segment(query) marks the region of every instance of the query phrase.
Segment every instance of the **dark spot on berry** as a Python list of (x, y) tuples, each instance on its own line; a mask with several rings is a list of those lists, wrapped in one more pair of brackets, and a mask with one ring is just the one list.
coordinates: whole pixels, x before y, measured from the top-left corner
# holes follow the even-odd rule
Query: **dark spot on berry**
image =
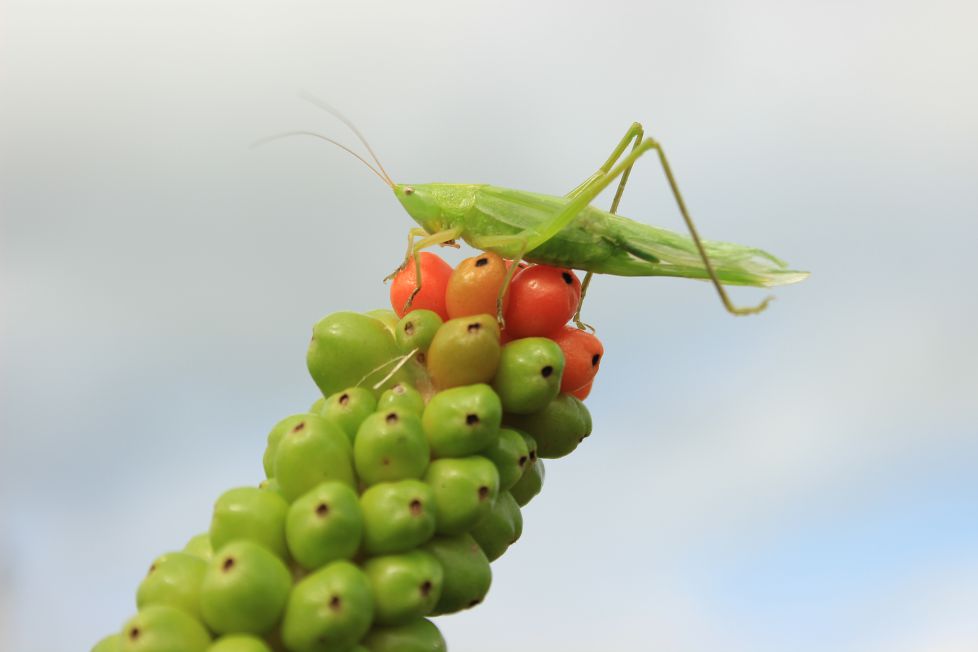
[(481, 324), (477, 322), (468, 324), (467, 331), (470, 333), (475, 333), (479, 332), (481, 328)]
[(154, 563), (149, 567), (148, 574), (152, 574), (156, 569), (156, 564)]
[(485, 486), (481, 486), (478, 490), (479, 501), (484, 501), (490, 496), (490, 491), (489, 487)]
[(569, 285), (573, 284), (573, 276), (568, 272), (562, 272), (561, 276), (564, 282)]
[(316, 507), (315, 513), (320, 517), (325, 517), (329, 513), (330, 509), (327, 503), (321, 501)]
[(404, 330), (405, 334), (409, 336), (413, 335), (415, 331), (415, 327), (412, 321), (408, 321), (404, 326)]
[(475, 606), (481, 603), (482, 600), (477, 598), (478, 599), (474, 599), (468, 603), (468, 607), (470, 608)]
[(426, 581), (421, 584), (420, 588), (420, 592), (423, 597), (428, 597), (433, 587), (432, 582), (430, 581)]
[(328, 603), (329, 609), (335, 612), (339, 612), (342, 608), (342, 601), (339, 596), (333, 595)]
[(399, 384), (394, 385), (391, 389), (394, 394), (401, 395), (405, 394), (406, 388), (402, 384), (398, 383)]
[(398, 422), (398, 416), (395, 412), (387, 413), (385, 421), (389, 424), (394, 424)]
[(222, 565), (222, 569), (224, 572), (228, 572), (234, 568), (235, 564), (235, 559), (232, 557), (227, 557)]
[(488, 259), (484, 257), (480, 257), (475, 263), (475, 267), (480, 267), (484, 266), (488, 264)]
[(518, 466), (521, 468), (525, 467), (526, 464), (528, 460), (528, 456), (521, 456), (518, 460)]
[(551, 376), (554, 370), (552, 366), (548, 365), (541, 369), (541, 375), (545, 378), (547, 378)]
[(600, 354), (594, 354), (591, 361), (592, 361), (592, 366), (597, 366), (599, 362), (601, 357)]
[(305, 421), (300, 421), (292, 430), (293, 433), (297, 433), (301, 431), (305, 428), (306, 424)]
[(133, 641), (138, 640), (141, 634), (141, 630), (137, 627), (133, 627), (129, 632), (129, 639)]
[(390, 461), (389, 457), (386, 456), (381, 459), (381, 462), (382, 466), (388, 466), (390, 465)]
[(422, 514), (423, 510), (423, 506), (422, 502), (418, 499), (413, 499), (409, 504), (409, 508), (412, 515), (417, 516)]
[(424, 352), (419, 352), (416, 357), (416, 359), (420, 364), (424, 365), (426, 362), (426, 356)]
[(345, 393), (340, 396), (339, 400), (338, 401), (340, 405), (345, 406), (349, 404), (350, 398), (349, 394)]
[(466, 424), (471, 426), (476, 425), (480, 422), (480, 420), (477, 414), (467, 414), (466, 417)]
[(530, 451), (530, 459), (533, 463), (534, 462), (537, 460), (537, 455), (535, 449), (534, 451)]

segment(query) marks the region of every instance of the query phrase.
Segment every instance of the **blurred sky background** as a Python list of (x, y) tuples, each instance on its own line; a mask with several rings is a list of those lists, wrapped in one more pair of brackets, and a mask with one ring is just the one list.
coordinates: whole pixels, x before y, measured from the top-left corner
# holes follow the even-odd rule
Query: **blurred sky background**
[[(439, 621), (454, 652), (644, 650), (704, 652), (960, 652), (978, 649), (978, 300), (972, 256), (978, 235), (978, 5), (969, 1), (484, 2), (285, 2), (0, 0), (0, 650), (84, 651), (135, 612), (134, 592), (150, 561), (208, 527), (213, 499), (230, 487), (259, 482), (266, 433), (278, 419), (306, 408), (317, 396), (303, 362), (311, 325), (330, 311), (387, 307), (384, 277), (399, 261), (410, 220), (384, 186), (355, 160), (321, 141), (297, 139), (250, 151), (252, 141), (283, 130), (313, 129), (354, 144), (340, 122), (296, 97), (303, 89), (328, 99), (356, 121), (398, 182), (475, 181), (562, 195), (592, 172), (635, 119), (663, 143), (702, 234), (766, 248), (814, 274), (803, 284), (776, 290), (777, 299), (762, 317), (731, 318), (707, 285), (687, 280), (595, 278), (586, 311), (608, 353), (590, 401), (595, 434), (570, 457), (550, 463), (544, 492), (526, 509), (524, 538), (494, 565), (494, 586), (485, 605)], [(683, 230), (659, 168), (649, 157), (634, 172), (620, 212), (644, 222)], [(733, 290), (742, 305), (761, 299), (762, 290)]]

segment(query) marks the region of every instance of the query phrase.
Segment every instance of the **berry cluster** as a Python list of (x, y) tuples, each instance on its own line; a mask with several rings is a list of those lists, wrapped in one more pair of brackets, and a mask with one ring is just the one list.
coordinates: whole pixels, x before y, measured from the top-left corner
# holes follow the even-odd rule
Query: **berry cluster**
[(521, 508), (542, 490), (545, 459), (566, 456), (591, 432), (591, 417), (581, 400), (589, 393), (603, 350), (594, 336), (567, 325), (580, 300), (580, 283), (571, 271), (535, 265), (517, 270), (504, 303), (506, 327), (501, 331), (494, 313), (508, 262), (490, 253), (469, 258), (453, 270), (434, 254), (422, 256), (424, 285), (407, 313), (403, 307), (415, 289), (413, 265), (396, 275), (390, 293), (394, 311), (340, 312), (325, 317), (315, 326), (307, 357), (308, 369), (323, 395), (308, 411), (282, 419), (270, 432), (263, 462), (266, 480), (256, 487), (232, 488), (217, 499), (209, 531), (194, 537), (183, 550), (158, 556), (136, 592), (138, 612), (119, 632), (100, 641), (92, 652), (445, 652), (447, 643), (429, 618), (468, 609), (484, 599), (492, 582), (490, 564), (522, 535)]

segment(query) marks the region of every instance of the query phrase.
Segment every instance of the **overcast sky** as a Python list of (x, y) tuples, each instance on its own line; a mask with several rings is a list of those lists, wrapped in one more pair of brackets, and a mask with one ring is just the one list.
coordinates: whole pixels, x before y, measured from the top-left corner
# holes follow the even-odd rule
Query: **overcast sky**
[[(814, 274), (803, 284), (779, 289), (767, 314), (730, 318), (707, 285), (687, 280), (595, 278), (586, 311), (608, 351), (591, 400), (595, 433), (572, 456), (549, 464), (545, 490), (525, 511), (525, 536), (497, 563), (489, 600), (463, 615), (439, 619), (452, 649), (463, 652), (638, 650), (781, 652), (956, 652), (978, 648), (978, 370), (978, 298), (971, 261), (978, 230), (978, 10), (972, 2), (547, 2), (439, 3), (0, 0), (0, 507), (0, 650), (85, 650), (135, 612), (135, 589), (152, 559), (207, 528), (213, 500), (226, 489), (259, 481), (265, 436), (276, 420), (306, 408), (317, 396), (303, 361), (311, 325), (330, 311), (387, 307), (383, 277), (399, 262), (410, 220), (383, 185), (354, 159), (318, 140), (292, 140), (251, 151), (252, 141), (283, 130), (312, 129), (355, 144), (339, 122), (296, 97), (304, 89), (328, 99), (360, 125), (395, 180), (481, 182), (562, 195), (591, 173), (635, 119), (663, 143), (702, 235), (765, 248)], [(643, 222), (682, 230), (659, 169), (651, 158), (637, 166), (620, 212)], [(736, 289), (735, 300), (751, 304), (764, 292)]]

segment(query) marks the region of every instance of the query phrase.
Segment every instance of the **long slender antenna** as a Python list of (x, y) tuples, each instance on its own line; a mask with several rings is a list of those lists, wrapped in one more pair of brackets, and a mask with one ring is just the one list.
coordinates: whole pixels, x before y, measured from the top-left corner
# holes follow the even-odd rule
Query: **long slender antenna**
[(253, 143), (251, 147), (255, 148), (272, 141), (293, 136), (305, 135), (315, 137), (326, 141), (339, 147), (354, 156), (365, 165), (387, 185), (393, 188), (394, 184), (390, 178), (383, 175), (361, 156), (346, 146), (330, 138), (318, 133), (307, 131), (291, 131), (270, 136), (259, 140)]
[(329, 104), (307, 92), (303, 91), (299, 93), (299, 97), (313, 104), (326, 111), (344, 123), (356, 136), (366, 148), (380, 169), (386, 177), (389, 185), (394, 186), (394, 183), (372, 148), (356, 126), (340, 112)]

